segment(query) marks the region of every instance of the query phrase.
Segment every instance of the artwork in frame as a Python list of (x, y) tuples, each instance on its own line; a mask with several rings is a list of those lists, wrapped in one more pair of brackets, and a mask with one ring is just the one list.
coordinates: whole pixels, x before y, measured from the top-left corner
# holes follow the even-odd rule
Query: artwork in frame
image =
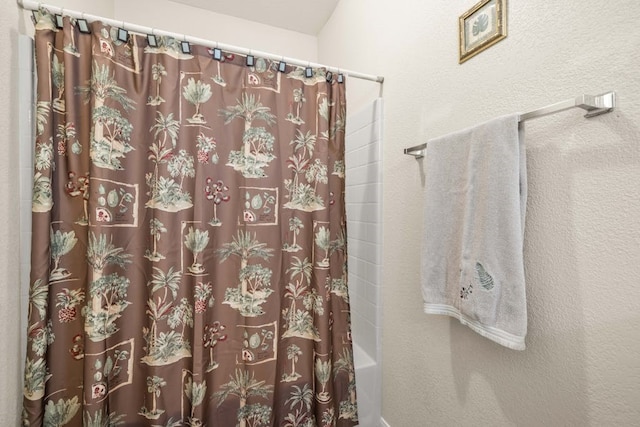
[(481, 0), (459, 18), (459, 63), (462, 63), (503, 39), (507, 36), (506, 25), (506, 0)]

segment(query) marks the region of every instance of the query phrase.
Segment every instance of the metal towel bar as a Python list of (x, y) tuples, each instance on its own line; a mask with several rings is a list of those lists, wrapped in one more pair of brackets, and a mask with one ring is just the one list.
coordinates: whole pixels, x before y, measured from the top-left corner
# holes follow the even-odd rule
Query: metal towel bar
[[(612, 111), (616, 105), (616, 96), (614, 91), (595, 96), (589, 95), (583, 95), (531, 111), (520, 115), (519, 120), (520, 122), (544, 116), (573, 108), (581, 108), (587, 111), (584, 117), (588, 118), (607, 113)], [(418, 159), (424, 157), (428, 143), (424, 143), (408, 148), (404, 148), (404, 154), (411, 155)]]

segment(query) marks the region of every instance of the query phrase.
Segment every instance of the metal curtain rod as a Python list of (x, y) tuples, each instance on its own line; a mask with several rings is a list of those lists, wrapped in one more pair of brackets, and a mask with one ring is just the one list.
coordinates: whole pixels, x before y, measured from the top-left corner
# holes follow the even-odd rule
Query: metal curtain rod
[[(579, 96), (574, 99), (569, 99), (519, 115), (519, 122), (541, 117), (576, 107), (581, 108), (587, 111), (584, 117), (589, 118), (610, 112), (616, 107), (616, 100), (614, 91), (595, 96), (589, 95), (583, 95)], [(404, 149), (404, 154), (411, 155), (418, 159), (424, 157), (427, 146), (427, 142), (419, 145)]]
[(152, 34), (158, 36), (166, 36), (195, 44), (245, 55), (251, 55), (273, 60), (281, 61), (291, 65), (306, 67), (325, 68), (329, 71), (360, 79), (383, 83), (384, 79), (382, 76), (378, 76), (366, 74), (302, 60), (236, 46), (171, 32), (165, 31), (107, 18), (45, 4), (31, 0), (17, 0), (19, 6), (26, 10), (38, 10), (40, 7), (46, 9), (53, 13), (69, 16), (78, 19), (84, 19), (90, 21), (100, 21), (108, 25), (125, 29), (134, 33), (147, 34)]

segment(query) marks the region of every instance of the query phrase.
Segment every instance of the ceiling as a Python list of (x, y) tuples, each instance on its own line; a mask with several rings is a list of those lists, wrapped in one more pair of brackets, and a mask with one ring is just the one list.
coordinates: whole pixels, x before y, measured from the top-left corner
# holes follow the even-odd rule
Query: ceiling
[(334, 10), (339, 0), (171, 0), (176, 2), (222, 14), (228, 15), (310, 35), (316, 36), (330, 17)]

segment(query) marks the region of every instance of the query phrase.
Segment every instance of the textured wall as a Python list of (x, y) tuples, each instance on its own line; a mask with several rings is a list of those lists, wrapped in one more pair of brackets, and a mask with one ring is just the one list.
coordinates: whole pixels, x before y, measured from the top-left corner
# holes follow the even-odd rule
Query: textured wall
[[(383, 297), (383, 416), (390, 426), (565, 425), (637, 425), (640, 418), (640, 212), (640, 28), (637, 24), (640, 6), (636, 0), (620, 0), (603, 6), (576, 0), (549, 3), (541, 0), (509, 2), (508, 38), (460, 66), (457, 59), (457, 18), (476, 1), (423, 1), (343, 0), (319, 36), (319, 62), (384, 76), (385, 117), (383, 191), (384, 196)], [(419, 262), (424, 174), (422, 163), (402, 154), (402, 149), (506, 113), (531, 110), (584, 93), (595, 94), (616, 89), (620, 107), (612, 114), (585, 120), (577, 109), (526, 123), (529, 187), (525, 248), (529, 327), (526, 352), (515, 352), (496, 345), (449, 318), (423, 314), (419, 280)], [(349, 81), (350, 109), (378, 96), (377, 84)]]
[(138, 0), (134, 2), (126, 0), (113, 0), (115, 4), (115, 19), (189, 35), (242, 47), (254, 49), (284, 56), (297, 58), (314, 62), (317, 56), (317, 46), (316, 37), (288, 30), (278, 28), (208, 11), (167, 0)]

